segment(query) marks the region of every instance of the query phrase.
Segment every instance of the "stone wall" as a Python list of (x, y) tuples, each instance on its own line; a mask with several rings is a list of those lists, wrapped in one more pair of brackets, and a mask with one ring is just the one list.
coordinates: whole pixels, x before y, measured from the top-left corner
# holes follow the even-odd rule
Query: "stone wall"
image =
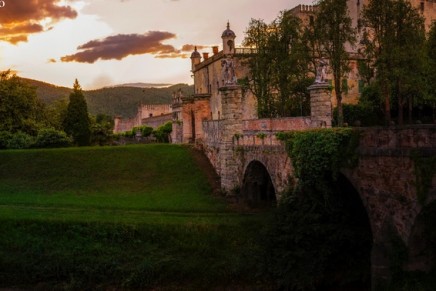
[(168, 113), (170, 114), (159, 115), (161, 116), (155, 116), (147, 118), (142, 119), (142, 125), (148, 126), (154, 128), (156, 128), (168, 122), (172, 121), (172, 113)]

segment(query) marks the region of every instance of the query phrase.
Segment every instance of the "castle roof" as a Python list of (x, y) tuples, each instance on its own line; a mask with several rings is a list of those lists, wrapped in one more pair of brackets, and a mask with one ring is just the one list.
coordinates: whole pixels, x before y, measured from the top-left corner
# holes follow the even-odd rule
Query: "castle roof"
[(227, 29), (222, 33), (222, 37), (236, 37), (235, 33), (230, 29), (230, 25), (228, 21), (227, 25)]

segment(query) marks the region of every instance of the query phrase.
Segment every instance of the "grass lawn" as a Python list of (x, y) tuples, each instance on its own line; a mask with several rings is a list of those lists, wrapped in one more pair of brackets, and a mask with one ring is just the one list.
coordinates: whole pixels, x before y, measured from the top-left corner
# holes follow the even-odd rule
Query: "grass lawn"
[(140, 146), (77, 148), (38, 150), (28, 150), (0, 151), (0, 288), (77, 289), (136, 289), (160, 288), (174, 289), (176, 285), (182, 289), (220, 287), (251, 284), (260, 280), (256, 271), (258, 256), (257, 232), (265, 215), (236, 212), (230, 209), (223, 198), (214, 196), (203, 172), (195, 161), (190, 148), (176, 145), (142, 145)]

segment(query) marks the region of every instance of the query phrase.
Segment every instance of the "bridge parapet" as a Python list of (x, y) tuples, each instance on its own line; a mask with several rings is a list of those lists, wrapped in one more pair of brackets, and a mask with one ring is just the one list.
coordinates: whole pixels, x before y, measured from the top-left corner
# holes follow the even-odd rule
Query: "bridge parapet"
[(203, 124), (203, 141), (206, 145), (211, 146), (219, 146), (219, 144), (222, 139), (222, 134), (224, 127), (222, 120), (212, 120), (208, 121), (204, 121)]
[(361, 154), (379, 154), (383, 153), (387, 154), (391, 153), (392, 154), (399, 153), (403, 155), (407, 153), (410, 154), (410, 151), (418, 149), (422, 152), (426, 150), (434, 152), (436, 148), (436, 125), (412, 125), (414, 126), (394, 127), (385, 128), (387, 127), (362, 128), (362, 134), (360, 140), (360, 150)]

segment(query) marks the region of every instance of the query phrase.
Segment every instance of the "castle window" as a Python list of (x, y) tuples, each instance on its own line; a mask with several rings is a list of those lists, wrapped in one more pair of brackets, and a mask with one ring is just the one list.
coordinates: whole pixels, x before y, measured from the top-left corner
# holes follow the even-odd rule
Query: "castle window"
[(149, 117), (153, 117), (153, 114), (151, 113), (150, 112)]
[(357, 6), (360, 6), (360, 0), (357, 0)]
[(424, 11), (424, 2), (421, 2), (420, 5), (420, 9), (423, 14)]

